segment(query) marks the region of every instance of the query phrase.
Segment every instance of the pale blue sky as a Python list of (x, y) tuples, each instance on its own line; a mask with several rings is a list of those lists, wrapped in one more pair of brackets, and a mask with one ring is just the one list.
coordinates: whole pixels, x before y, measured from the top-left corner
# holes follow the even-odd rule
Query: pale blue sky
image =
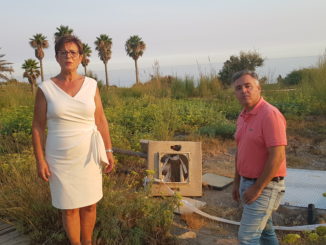
[[(237, 55), (241, 51), (256, 50), (268, 59), (322, 55), (326, 47), (326, 0), (275, 0), (271, 1), (255, 0), (173, 0), (157, 1), (141, 0), (137, 1), (73, 0), (42, 1), (38, 0), (21, 1), (13, 0), (11, 1), (1, 1), (1, 13), (0, 18), (1, 24), (0, 53), (6, 54), (5, 58), (14, 63), (15, 72), (14, 76), (21, 77), (22, 72), (20, 68), (25, 59), (34, 58), (34, 52), (27, 42), (35, 33), (42, 33), (47, 36), (51, 46), (45, 52), (44, 67), (47, 78), (57, 73), (59, 69), (54, 60), (53, 35), (59, 25), (67, 25), (73, 29), (75, 34), (92, 47), (93, 51), (89, 68), (94, 71), (99, 72), (102, 78), (102, 64), (98, 57), (93, 44), (99, 34), (107, 34), (113, 39), (112, 57), (108, 64), (112, 82), (119, 80), (119, 85), (124, 85), (126, 78), (121, 70), (131, 71), (134, 66), (132, 59), (125, 55), (124, 44), (130, 35), (136, 34), (142, 37), (148, 48), (139, 60), (140, 69), (144, 69), (152, 66), (156, 59), (162, 68), (171, 67), (178, 71), (178, 65), (186, 65), (207, 64), (210, 60), (212, 64), (224, 62), (231, 55)], [(276, 73), (281, 73), (280, 71), (270, 68)]]

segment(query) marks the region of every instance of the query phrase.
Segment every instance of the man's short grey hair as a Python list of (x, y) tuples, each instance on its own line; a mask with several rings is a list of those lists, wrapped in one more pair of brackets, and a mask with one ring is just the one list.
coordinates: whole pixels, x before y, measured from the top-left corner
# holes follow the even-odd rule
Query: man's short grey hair
[(257, 73), (253, 71), (249, 70), (242, 70), (237, 72), (232, 75), (231, 81), (233, 84), (236, 80), (245, 75), (249, 75), (250, 76), (256, 80), (257, 85), (259, 85), (259, 79)]

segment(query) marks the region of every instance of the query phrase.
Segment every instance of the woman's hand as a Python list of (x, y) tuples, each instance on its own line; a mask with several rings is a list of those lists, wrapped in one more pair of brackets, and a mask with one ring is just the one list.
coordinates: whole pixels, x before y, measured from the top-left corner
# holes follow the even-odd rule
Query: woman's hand
[(107, 156), (109, 163), (104, 169), (104, 173), (107, 174), (109, 173), (114, 169), (115, 165), (115, 161), (113, 155), (113, 153), (111, 152), (107, 152)]
[(38, 163), (37, 166), (38, 172), (38, 176), (45, 181), (48, 182), (50, 175), (51, 177), (51, 171), (50, 173), (49, 167), (47, 162), (41, 162), (43, 163)]

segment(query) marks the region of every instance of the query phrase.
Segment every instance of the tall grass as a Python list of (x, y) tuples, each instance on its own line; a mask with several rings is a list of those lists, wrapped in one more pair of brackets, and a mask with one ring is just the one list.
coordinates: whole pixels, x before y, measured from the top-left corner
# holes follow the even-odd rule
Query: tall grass
[(36, 170), (33, 155), (28, 153), (22, 154), (12, 154), (1, 157), (0, 172), (0, 206), (1, 214), (0, 218), (6, 221), (13, 222), (17, 225), (18, 229), (29, 234), (34, 244), (41, 244), (45, 241), (45, 244), (54, 244), (49, 241), (57, 241), (59, 242), (65, 239), (60, 221), (60, 213), (51, 207), (49, 191), (46, 184), (39, 180), (36, 175)]
[[(146, 189), (142, 188), (141, 182), (144, 175), (135, 173), (130, 176), (117, 176), (105, 177), (104, 182), (104, 196), (98, 205), (98, 217), (94, 233), (94, 239), (99, 244), (174, 244), (174, 240), (169, 231), (170, 227), (173, 221), (173, 211), (178, 203), (178, 199), (174, 197), (162, 199), (150, 197)], [(0, 168), (0, 219), (15, 223), (19, 230), (28, 233), (31, 238), (33, 244), (69, 244), (61, 223), (61, 215), (59, 211), (51, 206), (48, 184), (40, 180), (36, 175), (35, 163), (31, 153), (27, 151), (22, 154), (13, 154), (1, 157)]]
[(326, 52), (324, 55), (320, 57), (317, 68), (312, 71), (311, 74), (309, 78), (305, 78), (303, 79), (302, 84), (300, 88), (302, 92), (303, 93), (308, 94), (313, 98), (312, 103), (316, 103), (314, 108), (313, 109), (313, 113), (316, 114), (322, 114), (326, 115), (326, 60)]
[(285, 87), (281, 85), (268, 85), (264, 86), (265, 93), (269, 101), (275, 105), (289, 118), (297, 119), (298, 118), (302, 119), (310, 115), (318, 115), (325, 116), (326, 114), (326, 54), (322, 55), (315, 69), (310, 69), (308, 73), (304, 76), (302, 78), (299, 85), (295, 86)]
[(0, 110), (4, 108), (12, 108), (20, 106), (29, 106), (33, 104), (34, 102), (34, 98), (31, 92), (30, 86), (26, 83), (18, 82), (15, 80), (12, 81), (0, 83)]

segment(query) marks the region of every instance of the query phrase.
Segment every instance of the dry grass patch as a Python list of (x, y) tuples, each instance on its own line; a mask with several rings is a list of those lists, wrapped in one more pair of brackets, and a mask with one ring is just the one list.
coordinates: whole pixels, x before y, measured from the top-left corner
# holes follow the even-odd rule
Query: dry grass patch
[(231, 140), (227, 139), (223, 140), (218, 138), (203, 138), (201, 139), (202, 143), (202, 146), (204, 158), (206, 157), (219, 155), (220, 154), (228, 154), (228, 149), (235, 147), (235, 145), (234, 140)]

